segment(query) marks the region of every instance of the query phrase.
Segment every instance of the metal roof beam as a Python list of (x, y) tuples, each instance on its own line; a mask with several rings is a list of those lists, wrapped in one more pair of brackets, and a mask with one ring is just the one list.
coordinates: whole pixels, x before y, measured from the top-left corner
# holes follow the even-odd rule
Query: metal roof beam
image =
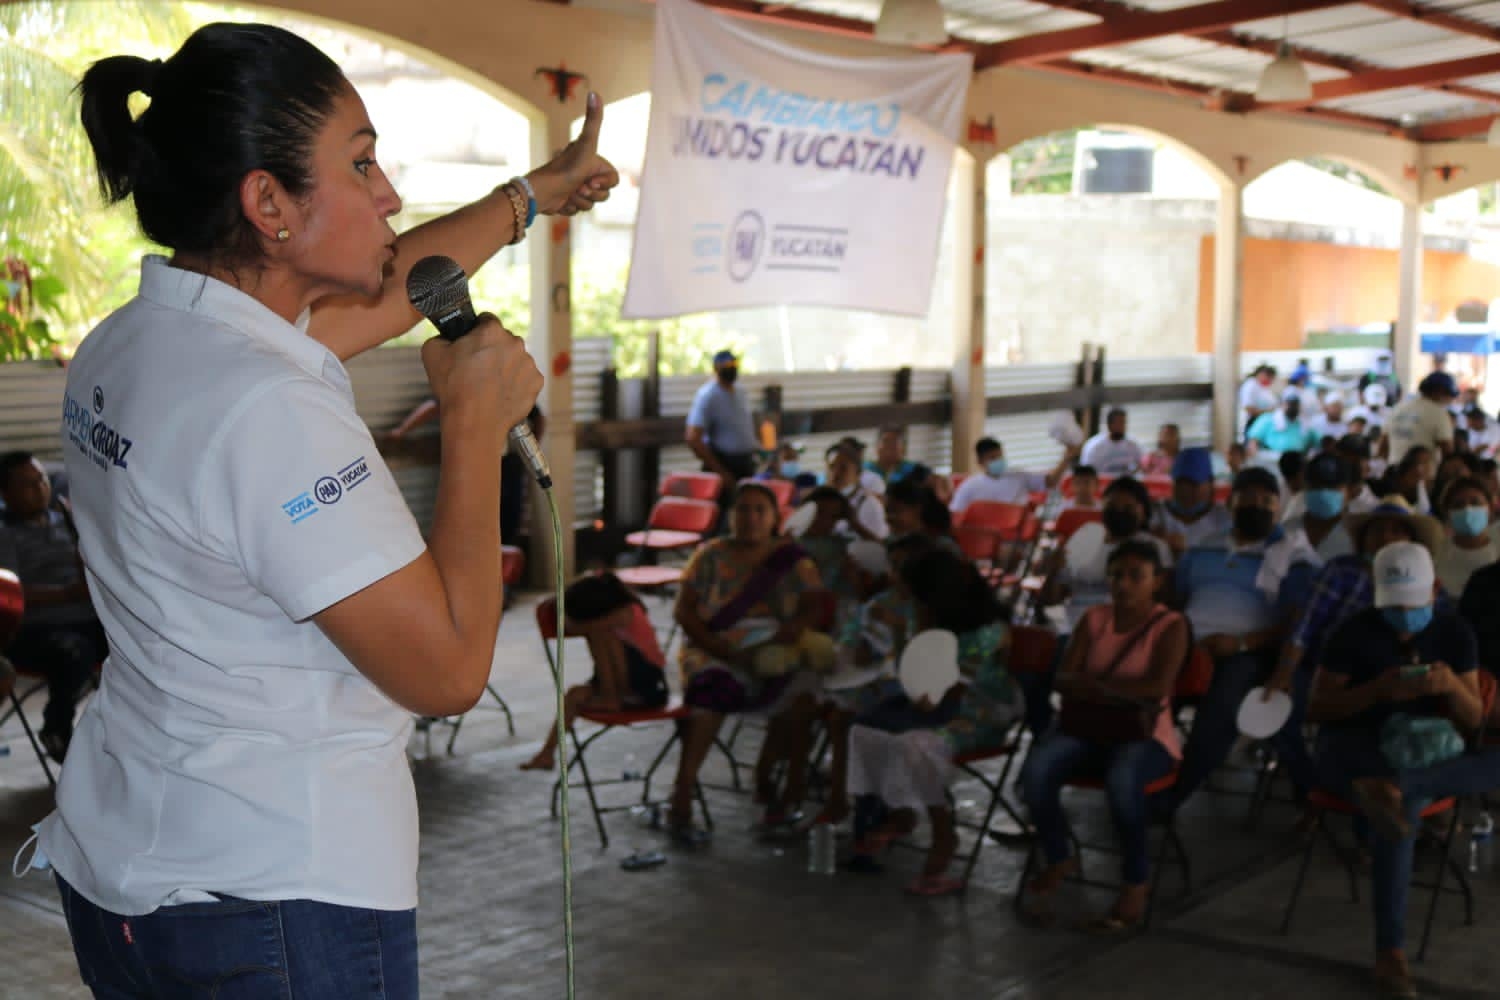
[(976, 52), (976, 71), (1001, 65), (1046, 62), (1078, 51), (1116, 46), (1175, 34), (1194, 35), (1230, 27), (1238, 23), (1347, 5), (1350, 0), (1219, 0), (1215, 2), (1160, 12), (1136, 12), (1127, 10), (1112, 16), (1098, 24), (1031, 35), (979, 47)]
[(1424, 7), (1406, 0), (1358, 0), (1363, 4), (1405, 19), (1426, 23), (1452, 32), (1469, 35), (1500, 43), (1500, 28), (1486, 24), (1448, 12)]

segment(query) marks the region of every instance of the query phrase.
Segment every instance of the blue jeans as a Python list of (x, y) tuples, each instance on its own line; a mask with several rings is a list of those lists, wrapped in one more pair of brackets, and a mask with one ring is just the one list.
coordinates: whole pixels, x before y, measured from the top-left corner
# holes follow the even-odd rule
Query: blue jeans
[(1292, 711), (1284, 727), (1270, 740), (1277, 751), (1280, 761), (1293, 783), (1298, 800), (1304, 799), (1308, 791), (1317, 781), (1317, 772), (1303, 732), (1306, 719), (1312, 681), (1316, 672), (1314, 668), (1300, 666), (1293, 674), (1290, 694), (1293, 704)]
[(126, 917), (101, 909), (76, 892), (59, 876), (57, 882), (82, 978), (98, 1000), (350, 1000), (414, 1000), (419, 996), (415, 911), (377, 911), (302, 900), (259, 902), (224, 896), (217, 902), (163, 907), (145, 916)]
[(1372, 860), (1372, 888), (1377, 952), (1404, 947), (1405, 915), (1412, 873), (1416, 833), (1420, 828), (1420, 811), (1438, 798), (1484, 793), (1500, 787), (1500, 749), (1464, 754), (1451, 760), (1425, 768), (1395, 772), (1380, 751), (1378, 729), (1361, 727), (1324, 727), (1317, 741), (1317, 768), (1324, 788), (1341, 798), (1352, 799), (1352, 783), (1355, 779), (1377, 777), (1395, 781), (1402, 792), (1406, 819), (1415, 835), (1394, 843), (1381, 836), (1376, 828), (1369, 831)]
[(1238, 737), (1237, 713), (1246, 696), (1271, 669), (1271, 654), (1246, 653), (1228, 656), (1215, 662), (1212, 681), (1196, 710), (1191, 731), (1184, 747), (1182, 766), (1175, 793), (1177, 803), (1186, 800), (1227, 758)]
[(1021, 773), (1020, 786), (1047, 863), (1052, 866), (1066, 860), (1071, 853), (1068, 823), (1060, 805), (1061, 790), (1068, 779), (1081, 775), (1102, 775), (1113, 824), (1121, 844), (1124, 883), (1131, 885), (1145, 884), (1149, 875), (1148, 824), (1146, 785), (1170, 772), (1175, 763), (1166, 749), (1154, 740), (1120, 744), (1098, 744), (1081, 740), (1054, 729), (1032, 747)]

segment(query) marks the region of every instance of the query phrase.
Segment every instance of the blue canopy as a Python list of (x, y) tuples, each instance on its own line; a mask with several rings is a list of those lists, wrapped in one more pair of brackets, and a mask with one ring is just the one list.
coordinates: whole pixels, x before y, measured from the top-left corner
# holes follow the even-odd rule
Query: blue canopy
[(1420, 333), (1420, 352), (1427, 354), (1457, 354), (1488, 355), (1500, 351), (1500, 333), (1487, 324), (1454, 324), (1450, 326), (1427, 327)]

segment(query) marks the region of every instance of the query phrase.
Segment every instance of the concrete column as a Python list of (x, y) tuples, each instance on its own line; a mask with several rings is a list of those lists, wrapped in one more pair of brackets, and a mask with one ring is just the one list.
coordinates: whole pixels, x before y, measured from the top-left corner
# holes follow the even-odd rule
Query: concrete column
[(952, 435), (952, 465), (954, 473), (971, 472), (974, 461), (974, 444), (983, 434), (986, 404), (985, 389), (985, 335), (986, 331), (985, 248), (987, 225), (986, 200), (986, 161), (983, 153), (976, 156), (960, 150), (954, 161), (954, 182), (960, 194), (956, 200), (954, 249), (960, 258), (954, 272), (953, 391)]
[(1398, 286), (1398, 315), (1392, 343), (1392, 358), (1396, 374), (1409, 392), (1424, 371), (1419, 363), (1420, 347), (1417, 326), (1421, 318), (1422, 280), (1422, 205), (1418, 203), (1404, 203), (1403, 207)]
[(1243, 211), (1243, 188), (1238, 184), (1228, 184), (1221, 190), (1215, 239), (1214, 283), (1213, 292), (1214, 314), (1214, 345), (1212, 365), (1213, 399), (1213, 439), (1215, 449), (1223, 452), (1232, 441), (1237, 430), (1242, 328), (1241, 305), (1244, 226)]
[[(562, 527), (563, 575), (569, 579), (574, 573), (576, 499), (574, 495), (575, 427), (573, 396), (571, 308), (571, 225), (567, 218), (539, 217), (528, 234), (532, 283), (531, 350), (546, 380), (539, 402), (548, 421), (542, 446), (552, 471), (554, 482), (552, 493)], [(539, 489), (532, 487), (530, 576), (534, 585), (551, 586), (557, 568), (552, 542), (553, 532), (549, 509)], [(552, 114), (544, 125), (532, 128), (532, 163), (543, 163), (569, 142), (572, 114), (568, 111)]]

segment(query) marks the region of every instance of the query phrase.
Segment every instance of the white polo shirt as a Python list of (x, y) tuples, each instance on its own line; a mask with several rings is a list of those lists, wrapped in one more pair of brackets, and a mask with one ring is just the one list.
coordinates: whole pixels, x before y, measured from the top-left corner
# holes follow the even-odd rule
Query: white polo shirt
[(417, 810), (405, 753), (412, 719), (359, 673), (309, 617), (419, 558), (425, 542), (356, 410), (348, 377), (339, 360), (306, 334), (306, 314), (293, 326), (233, 287), (152, 258), (143, 261), (140, 295), (90, 333), (69, 368), (63, 434), (73, 504), (93, 599), (112, 646), (99, 691), (83, 715), (63, 770), (56, 812), (39, 825), (40, 849), (66, 880), (96, 905), (131, 916), (224, 893), (259, 900), (300, 898), (390, 911), (416, 906)]

